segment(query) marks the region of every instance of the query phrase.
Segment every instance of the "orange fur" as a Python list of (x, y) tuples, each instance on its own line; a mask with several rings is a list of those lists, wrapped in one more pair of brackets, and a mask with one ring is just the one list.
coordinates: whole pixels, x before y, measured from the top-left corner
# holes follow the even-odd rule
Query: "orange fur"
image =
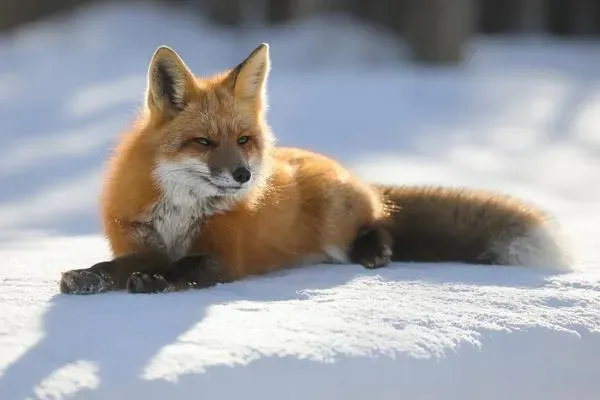
[(197, 250), (215, 254), (228, 268), (233, 278), (238, 279), (250, 274), (257, 274), (290, 266), (329, 260), (331, 256), (326, 252), (329, 246), (346, 253), (360, 229), (378, 220), (384, 213), (383, 205), (369, 187), (357, 180), (338, 164), (322, 156), (302, 150), (278, 148), (274, 150), (273, 172), (258, 204), (241, 203), (228, 212), (210, 217), (200, 235)]
[[(207, 78), (193, 77), (183, 62), (174, 52), (160, 48), (150, 64), (146, 111), (132, 129), (123, 136), (110, 162), (102, 197), (102, 216), (104, 229), (115, 257), (134, 252), (167, 252), (175, 258), (194, 252), (206, 252), (216, 256), (231, 279), (307, 263), (327, 261), (343, 261), (352, 242), (361, 228), (375, 222), (386, 213), (382, 201), (373, 189), (353, 176), (338, 163), (324, 156), (304, 150), (273, 147), (273, 136), (265, 119), (265, 82), (269, 67), (268, 47), (261, 46), (236, 68)], [(195, 231), (185, 249), (161, 248), (160, 241), (138, 232), (155, 223), (154, 210), (176, 181), (162, 186), (157, 180), (155, 168), (162, 163), (177, 165), (182, 162), (200, 162), (201, 168), (233, 167), (232, 162), (243, 162), (256, 165), (256, 180), (242, 191), (211, 197), (215, 211), (189, 222)], [(162, 62), (173, 76), (165, 80), (155, 68)], [(192, 139), (202, 137), (216, 144), (207, 147), (195, 144)], [(249, 137), (248, 143), (240, 145), (236, 142), (243, 134)], [(165, 82), (174, 86), (164, 89)], [(171, 102), (163, 96), (170, 93)], [(187, 207), (181, 203), (171, 207)], [(155, 84), (152, 79), (164, 80)]]
[[(547, 262), (566, 263), (560, 244), (548, 227), (546, 214), (517, 200), (488, 193), (445, 188), (391, 187), (366, 184), (335, 161), (311, 151), (274, 146), (274, 137), (266, 120), (266, 82), (270, 67), (268, 47), (263, 44), (238, 66), (210, 77), (196, 77), (174, 51), (164, 47), (158, 49), (150, 62), (145, 108), (133, 128), (123, 136), (110, 162), (102, 196), (102, 217), (104, 229), (115, 257), (133, 253), (159, 253), (173, 260), (194, 253), (208, 253), (216, 257), (229, 280), (294, 266), (321, 262), (344, 262), (362, 228), (382, 225), (392, 236), (393, 260), (478, 262), (541, 265)], [(247, 168), (253, 179), (239, 185), (232, 178), (237, 167)]]

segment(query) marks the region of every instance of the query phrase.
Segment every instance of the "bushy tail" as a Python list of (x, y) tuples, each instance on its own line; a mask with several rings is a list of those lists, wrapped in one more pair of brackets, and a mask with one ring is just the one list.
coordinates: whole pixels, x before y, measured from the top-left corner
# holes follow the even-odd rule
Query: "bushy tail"
[(535, 207), (513, 197), (486, 191), (443, 187), (374, 185), (389, 205), (389, 218), (385, 225), (394, 238), (392, 261), (437, 262), (456, 262), (474, 264), (518, 265), (564, 271), (572, 269), (572, 260), (564, 241), (550, 217)]

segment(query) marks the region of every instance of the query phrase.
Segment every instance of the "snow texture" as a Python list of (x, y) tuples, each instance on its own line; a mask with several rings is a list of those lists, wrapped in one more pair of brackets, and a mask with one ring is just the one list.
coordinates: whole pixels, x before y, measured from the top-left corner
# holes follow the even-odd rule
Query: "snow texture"
[[(320, 17), (287, 27), (238, 33), (209, 26), (185, 11), (152, 4), (94, 6), (69, 16), (34, 24), (0, 40), (0, 399), (368, 399), (597, 399), (600, 392), (600, 258), (598, 254), (600, 215), (600, 43), (589, 41), (560, 42), (544, 38), (475, 40), (472, 59), (462, 68), (418, 67), (407, 62), (404, 48), (385, 35), (338, 16)], [(141, 104), (147, 63), (156, 46), (164, 43), (176, 49), (197, 73), (210, 73), (234, 65), (262, 41), (270, 42), (273, 68), (269, 85), (270, 121), (281, 144), (312, 148), (337, 158), (368, 180), (391, 183), (426, 183), (490, 188), (521, 196), (554, 213), (571, 243), (576, 260), (574, 271), (556, 275), (542, 269), (468, 266), (453, 264), (398, 264), (372, 271), (353, 265), (321, 265), (296, 269), (203, 290), (161, 295), (106, 294), (95, 296), (59, 296), (58, 285), (61, 270), (88, 266), (109, 256), (107, 244), (98, 231), (97, 197), (104, 162), (118, 134)]]

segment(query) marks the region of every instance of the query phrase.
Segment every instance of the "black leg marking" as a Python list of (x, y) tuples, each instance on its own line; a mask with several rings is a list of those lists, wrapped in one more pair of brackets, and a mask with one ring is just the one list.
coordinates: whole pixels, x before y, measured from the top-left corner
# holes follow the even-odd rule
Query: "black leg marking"
[(216, 259), (206, 254), (196, 254), (184, 257), (176, 262), (172, 268), (163, 271), (159, 271), (142, 273), (135, 273), (131, 275), (127, 282), (127, 290), (131, 293), (152, 293), (178, 291), (195, 288), (205, 288), (213, 286), (220, 282), (224, 281), (223, 275)]
[(87, 269), (82, 269), (78, 270), (73, 270), (65, 272), (62, 275), (60, 285), (60, 292), (66, 294), (73, 294), (86, 295), (100, 293), (111, 290), (111, 285), (109, 281), (105, 280), (102, 276)]
[(125, 289), (127, 284), (128, 279), (133, 272), (158, 271), (164, 271), (172, 268), (174, 264), (162, 256), (153, 254), (130, 254), (115, 258), (113, 261), (100, 262), (87, 269), (79, 269), (67, 271), (62, 274), (60, 285), (60, 292), (66, 294), (75, 294), (84, 295), (95, 294), (109, 291)]
[(372, 269), (377, 268), (384, 267), (391, 262), (392, 250), (392, 240), (391, 236), (385, 229), (378, 227), (372, 227), (361, 230), (355, 239), (349, 251), (349, 258), (351, 262), (362, 265), (366, 268)]
[(152, 273), (136, 272), (129, 277), (126, 284), (128, 293), (154, 293), (171, 291), (172, 285), (166, 280), (162, 274), (158, 273), (150, 274)]

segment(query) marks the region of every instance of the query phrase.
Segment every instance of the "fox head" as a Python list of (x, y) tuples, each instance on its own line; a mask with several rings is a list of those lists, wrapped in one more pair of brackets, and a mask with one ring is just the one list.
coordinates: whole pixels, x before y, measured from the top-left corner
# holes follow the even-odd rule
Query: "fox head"
[(248, 190), (264, 181), (268, 172), (269, 154), (274, 142), (274, 138), (266, 122), (266, 84), (270, 68), (269, 47), (263, 43), (238, 65), (233, 68), (209, 77), (195, 76), (180, 56), (169, 47), (161, 46), (155, 52), (149, 64), (145, 104), (145, 115), (151, 129), (146, 130), (150, 143), (149, 148), (155, 149), (154, 160), (154, 179), (165, 190), (176, 190), (202, 197), (223, 197), (236, 198), (245, 194)]

